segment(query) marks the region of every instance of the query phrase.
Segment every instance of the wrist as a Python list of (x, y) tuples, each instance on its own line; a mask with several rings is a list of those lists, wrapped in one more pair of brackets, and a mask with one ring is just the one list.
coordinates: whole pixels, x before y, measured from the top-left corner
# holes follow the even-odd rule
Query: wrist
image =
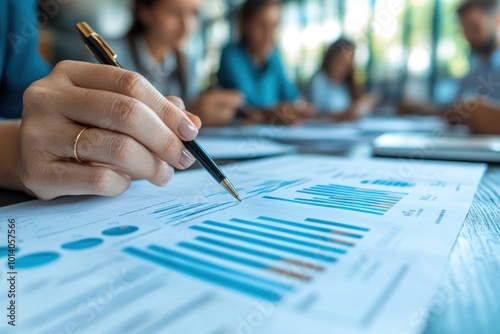
[(0, 124), (0, 148), (0, 161), (3, 161), (0, 165), (0, 188), (17, 191), (27, 192), (29, 194), (31, 193), (25, 186), (20, 177), (20, 135), (21, 121), (6, 121), (1, 123)]

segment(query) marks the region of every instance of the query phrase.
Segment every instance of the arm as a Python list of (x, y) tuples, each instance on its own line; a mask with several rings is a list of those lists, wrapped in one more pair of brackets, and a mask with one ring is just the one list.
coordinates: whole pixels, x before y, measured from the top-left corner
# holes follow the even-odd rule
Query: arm
[(20, 154), (20, 133), (21, 121), (6, 121), (4, 122), (0, 122), (0, 144), (0, 161), (3, 161), (0, 165), (0, 188), (11, 190), (28, 192), (21, 181), (18, 174)]
[(489, 135), (500, 135), (500, 105), (488, 100), (482, 99), (473, 99), (469, 100), (463, 100), (456, 104), (444, 114), (445, 119), (452, 125), (465, 125), (469, 127), (473, 133)]

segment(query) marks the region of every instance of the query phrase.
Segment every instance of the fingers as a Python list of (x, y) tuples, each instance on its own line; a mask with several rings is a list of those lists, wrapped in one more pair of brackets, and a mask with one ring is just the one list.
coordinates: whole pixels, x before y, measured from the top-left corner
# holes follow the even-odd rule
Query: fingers
[(96, 167), (76, 164), (71, 162), (57, 161), (45, 166), (38, 166), (38, 168), (29, 167), (24, 170), (35, 170), (42, 175), (34, 175), (30, 173), (21, 174), (21, 178), (26, 187), (36, 194), (39, 199), (44, 200), (51, 200), (63, 196), (92, 195), (97, 195), (111, 197), (118, 196), (127, 190), (131, 183), (131, 178), (128, 176), (104, 167)]
[(180, 138), (187, 141), (195, 139), (198, 134), (198, 130), (183, 111), (166, 99), (143, 77), (137, 73), (109, 66), (67, 61), (58, 64), (53, 72), (56, 76), (58, 75), (66, 78), (73, 84), (78, 87), (91, 89), (95, 91), (105, 91), (112, 92), (130, 97), (140, 101), (149, 108)]
[(185, 112), (187, 116), (198, 129), (200, 129), (202, 125), (202, 123), (199, 117), (185, 110), (186, 108), (184, 102), (181, 98), (174, 96), (167, 96), (166, 99)]
[[(75, 122), (123, 134), (134, 139), (156, 155), (162, 160), (179, 169), (185, 169), (187, 163), (184, 145), (172, 130), (146, 105), (138, 100), (111, 92), (91, 90), (72, 87), (60, 92), (56, 98), (59, 102), (57, 108), (69, 118)], [(60, 138), (65, 143), (73, 143), (69, 138), (70, 134), (65, 134), (66, 138)], [(109, 144), (105, 140), (96, 142), (95, 146)], [(110, 150), (109, 145), (102, 150)], [(109, 151), (112, 155), (116, 152)], [(102, 136), (96, 139), (103, 139)]]
[(184, 111), (186, 108), (184, 101), (180, 98), (176, 96), (167, 96), (166, 99), (172, 103), (180, 109)]
[[(173, 168), (153, 154), (146, 148), (132, 138), (125, 135), (104, 130), (98, 129), (88, 129), (82, 135), (79, 140), (76, 148), (78, 157), (83, 161), (89, 161), (112, 166), (113, 169), (130, 176), (133, 179), (145, 179), (158, 186), (166, 186), (173, 176), (174, 172)], [(180, 161), (185, 164), (184, 168), (190, 167), (191, 163)]]

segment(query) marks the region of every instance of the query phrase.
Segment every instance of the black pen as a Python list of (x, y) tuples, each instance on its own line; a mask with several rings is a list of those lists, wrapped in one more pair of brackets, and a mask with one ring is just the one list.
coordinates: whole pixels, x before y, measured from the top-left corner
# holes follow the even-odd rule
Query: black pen
[[(102, 64), (109, 65), (121, 68), (123, 67), (118, 63), (116, 54), (104, 39), (99, 35), (85, 22), (81, 22), (76, 25), (77, 29), (81, 36), (86, 47), (95, 58)], [(186, 148), (219, 184), (233, 196), (241, 202), (241, 199), (236, 189), (222, 171), (201, 146), (196, 141), (186, 142), (182, 141)]]

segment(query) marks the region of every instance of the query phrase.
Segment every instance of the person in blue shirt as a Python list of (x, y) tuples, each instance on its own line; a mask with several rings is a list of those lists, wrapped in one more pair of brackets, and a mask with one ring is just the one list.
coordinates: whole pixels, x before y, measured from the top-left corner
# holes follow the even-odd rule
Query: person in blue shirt
[(222, 88), (239, 90), (244, 96), (246, 100), (245, 116), (256, 121), (264, 121), (273, 115), (272, 109), (279, 118), (286, 123), (292, 123), (308, 117), (314, 114), (314, 110), (309, 104), (300, 100), (298, 90), (287, 78), (281, 61), (276, 48), (275, 36), (281, 20), (281, 5), (279, 0), (247, 0), (242, 6), (240, 12), (240, 43), (229, 45), (223, 49), (218, 76), (218, 83)]
[[(0, 23), (0, 70), (0, 117), (8, 119), (17, 119), (21, 118), (22, 110), (22, 97), (27, 87), (33, 82), (40, 79), (48, 74), (50, 70), (49, 65), (38, 55), (38, 33), (37, 24), (35, 20), (35, 8), (34, 1), (29, 1), (31, 6), (16, 4), (16, 0), (2, 0), (0, 3), (0, 12), (2, 16)], [(24, 18), (16, 20), (13, 18)], [(8, 62), (9, 66), (5, 66)]]
[(453, 105), (448, 107), (437, 106), (430, 104), (411, 101), (406, 101), (401, 104), (399, 112), (405, 114), (441, 115), (453, 125), (467, 125), (474, 133), (491, 134), (500, 134), (500, 37), (499, 33), (500, 13), (500, 8), (497, 0), (465, 0), (459, 6), (457, 11), (464, 34), (472, 50), (472, 59), (469, 73), (460, 81), (459, 90)]
[(361, 88), (355, 81), (354, 57), (355, 53), (355, 44), (347, 39), (341, 38), (332, 44), (326, 51), (320, 68), (310, 81), (307, 88), (308, 99), (316, 107), (320, 117), (332, 120), (337, 122), (353, 120), (369, 114), (374, 103), (376, 102), (374, 98), (364, 97), (362, 93)]
[(184, 147), (181, 140), (189, 141), (195, 138), (201, 125), (199, 118), (183, 111), (185, 107), (181, 99), (173, 97), (167, 99), (139, 74), (110, 66), (68, 61), (59, 63), (47, 77), (48, 69), (38, 53), (38, 31), (35, 19), (36, 0), (1, 0), (0, 5), (0, 117), (18, 117), (22, 114), (22, 120), (0, 121), (0, 188), (24, 192), (44, 200), (71, 195), (91, 195), (114, 196), (121, 194), (129, 187), (132, 179), (146, 179), (159, 186), (166, 186), (173, 174), (173, 167), (185, 169), (196, 160)]

